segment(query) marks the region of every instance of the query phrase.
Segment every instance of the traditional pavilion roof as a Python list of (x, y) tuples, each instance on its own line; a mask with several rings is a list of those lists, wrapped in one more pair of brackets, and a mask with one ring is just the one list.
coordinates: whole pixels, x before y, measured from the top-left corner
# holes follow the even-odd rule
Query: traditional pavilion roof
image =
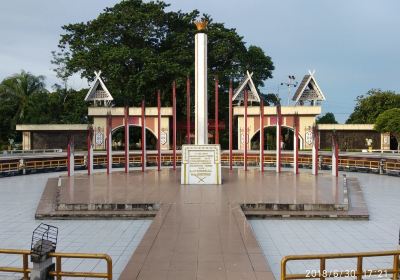
[(294, 101), (297, 103), (302, 103), (306, 101), (314, 102), (317, 101), (322, 101), (326, 100), (324, 95), (317, 82), (314, 76), (314, 72), (309, 72), (309, 74), (305, 75), (303, 79), (297, 89), (292, 99)]
[(255, 86), (253, 81), (252, 78), (253, 73), (250, 74), (247, 70), (245, 77), (240, 83), (239, 86), (234, 92), (234, 96), (232, 97), (232, 101), (238, 101), (239, 103), (244, 100), (244, 91), (247, 85), (251, 89), (249, 90), (248, 91), (248, 101), (251, 102), (260, 102), (260, 97)]
[(103, 103), (109, 105), (113, 99), (113, 98), (100, 76), (101, 75), (101, 71), (97, 72), (94, 72), (96, 76), (96, 78), (93, 84), (89, 90), (85, 98), (85, 101), (92, 101), (96, 104), (97, 103), (105, 102)]

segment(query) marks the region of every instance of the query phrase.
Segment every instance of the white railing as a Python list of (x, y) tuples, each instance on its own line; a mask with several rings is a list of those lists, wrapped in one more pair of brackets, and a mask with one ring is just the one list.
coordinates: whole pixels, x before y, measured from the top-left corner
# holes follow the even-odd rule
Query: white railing
[(62, 149), (37, 149), (35, 150), (5, 150), (1, 152), (0, 157), (3, 156), (22, 155), (38, 154), (53, 153), (61, 153), (62, 151)]

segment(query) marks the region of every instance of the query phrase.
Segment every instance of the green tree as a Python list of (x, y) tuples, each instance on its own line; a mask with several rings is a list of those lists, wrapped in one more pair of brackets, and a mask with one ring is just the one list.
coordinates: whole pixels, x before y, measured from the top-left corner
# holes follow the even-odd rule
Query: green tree
[(380, 132), (388, 132), (392, 134), (396, 139), (398, 144), (398, 151), (400, 148), (400, 108), (394, 108), (385, 111), (378, 116), (375, 122), (374, 129)]
[(336, 124), (338, 123), (335, 118), (334, 114), (330, 112), (329, 112), (322, 116), (318, 117), (316, 121), (317, 124)]
[(400, 95), (392, 91), (384, 91), (377, 89), (372, 89), (365, 95), (358, 96), (356, 100), (357, 102), (353, 112), (350, 116), (346, 123), (351, 124), (370, 124), (375, 123), (375, 121), (380, 114), (389, 109), (396, 108), (400, 107)]
[[(163, 104), (169, 105), (170, 101), (171, 84), (176, 78), (179, 92), (185, 90), (185, 80), (187, 76), (194, 77), (194, 42), (195, 28), (193, 23), (199, 16), (199, 12), (195, 10), (187, 13), (181, 12), (166, 11), (168, 5), (161, 1), (144, 3), (140, 0), (130, 0), (120, 2), (113, 7), (107, 8), (97, 18), (85, 23), (68, 24), (62, 27), (65, 33), (61, 35), (58, 51), (54, 53), (54, 60), (59, 74), (64, 80), (66, 75), (80, 72), (82, 77), (92, 80), (94, 71), (102, 69), (104, 79), (114, 98), (117, 106), (128, 104), (138, 105), (143, 96), (147, 96), (147, 102), (154, 105), (155, 97), (154, 93), (158, 88), (163, 91)], [(218, 75), (223, 92), (231, 79), (239, 80), (246, 70), (254, 72), (254, 79), (257, 87), (262, 86), (265, 79), (272, 77), (273, 64), (270, 58), (260, 48), (253, 46), (246, 47), (243, 37), (239, 36), (235, 29), (228, 29), (221, 23), (215, 23), (209, 15), (203, 15), (208, 21), (208, 59), (210, 92), (212, 92), (214, 76)], [(184, 104), (184, 94), (178, 94), (178, 104)]]
[(29, 99), (32, 95), (37, 94), (47, 93), (45, 86), (44, 80), (44, 76), (35, 76), (28, 72), (23, 71), (20, 73), (12, 76), (3, 80), (0, 86), (1, 91), (3, 95), (3, 98), (9, 98), (14, 100), (16, 106), (14, 114), (16, 122), (20, 122), (24, 120), (26, 111), (29, 105)]
[[(42, 103), (46, 101), (41, 99), (39, 97), (46, 98), (47, 90), (45, 89), (44, 78), (43, 76), (35, 76), (28, 72), (22, 71), (22, 72), (11, 76), (3, 80), (0, 85), (0, 114), (1, 118), (0, 125), (0, 143), (4, 144), (7, 143), (10, 138), (14, 139), (16, 136), (15, 125), (19, 123), (25, 123), (30, 120), (32, 111), (36, 111), (35, 115), (38, 116), (43, 115), (42, 107)], [(34, 101), (37, 96), (38, 100)]]

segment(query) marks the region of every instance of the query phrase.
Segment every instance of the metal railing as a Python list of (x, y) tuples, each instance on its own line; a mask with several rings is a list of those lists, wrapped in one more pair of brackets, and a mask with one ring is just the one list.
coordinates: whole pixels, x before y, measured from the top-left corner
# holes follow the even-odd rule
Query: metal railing
[[(323, 280), (327, 278), (343, 278), (354, 277), (358, 280), (362, 280), (364, 278), (370, 278), (373, 276), (383, 276), (392, 275), (392, 280), (397, 280), (399, 275), (399, 259), (400, 251), (382, 251), (378, 252), (349, 253), (335, 254), (304, 255), (293, 255), (284, 257), (281, 261), (281, 280), (294, 279), (319, 279)], [(287, 264), (291, 261), (308, 261), (311, 260), (319, 260), (319, 269), (314, 269), (306, 270), (306, 273), (300, 274), (291, 274), (287, 273)], [(377, 269), (376, 268), (366, 269), (364, 268), (363, 259), (371, 257), (387, 257), (390, 256), (394, 259), (390, 267)], [(353, 269), (340, 270), (336, 269), (332, 270), (326, 270), (327, 265), (326, 264), (327, 260), (337, 260), (340, 259), (356, 259), (356, 267)]]
[[(21, 167), (18, 161), (6, 161), (0, 162), (0, 172), (14, 172), (22, 169), (31, 170), (67, 168), (67, 159), (62, 157), (60, 158), (44, 158), (26, 159)], [(348, 156), (340, 156), (339, 161), (339, 166), (343, 168), (350, 168), (376, 170), (380, 169), (381, 161), (375, 158), (368, 159)], [(400, 172), (400, 160), (391, 159), (393, 160), (386, 160), (383, 165), (384, 171)], [(254, 151), (247, 154), (247, 164), (260, 165), (260, 154)], [(244, 161), (244, 154), (235, 150), (232, 156), (233, 165), (242, 165)], [(94, 156), (93, 163), (95, 166), (106, 165), (107, 159), (105, 154), (99, 154)], [(312, 165), (312, 160), (311, 155), (303, 154), (298, 157), (299, 164), (306, 165)], [(161, 162), (167, 164), (173, 162), (173, 154), (164, 151), (161, 155)], [(276, 158), (275, 154), (265, 154), (263, 160), (264, 164), (274, 165), (276, 162)], [(146, 162), (150, 164), (156, 164), (158, 161), (158, 154), (148, 152), (146, 156)], [(141, 164), (142, 160), (141, 154), (130, 154), (129, 158), (129, 162), (133, 164)], [(113, 154), (113, 164), (125, 164), (125, 159), (123, 154)], [(87, 162), (85, 156), (79, 155), (75, 157), (75, 166), (85, 166)], [(282, 154), (281, 160), (282, 164), (293, 164), (293, 155), (287, 154)], [(321, 158), (320, 164), (328, 166), (332, 165), (331, 157), (324, 155)], [(223, 165), (229, 165), (229, 155), (225, 151), (221, 153), (221, 161)], [(181, 154), (177, 153), (175, 161), (179, 164), (182, 158)]]
[[(50, 257), (54, 257), (56, 261), (55, 264), (55, 271), (49, 271), (50, 276), (54, 276), (57, 280), (61, 280), (63, 276), (64, 277), (76, 277), (99, 278), (105, 278), (109, 280), (112, 280), (112, 260), (110, 256), (106, 254), (95, 254), (75, 253), (71, 253), (56, 252), (52, 253), (48, 253)], [(95, 272), (80, 272), (62, 271), (62, 258), (96, 259), (101, 260), (105, 260), (107, 264), (107, 272), (103, 273)], [(3, 254), (21, 255), (23, 260), (22, 267), (6, 267), (0, 266), (0, 272), (17, 273), (23, 273), (23, 279), (29, 279), (29, 275), (31, 271), (29, 267), (28, 258), (31, 254), (31, 251), (27, 250), (4, 249), (0, 249), (0, 255)]]
[(28, 258), (32, 251), (28, 250), (24, 250), (6, 249), (0, 249), (0, 254), (2, 254), (21, 255), (23, 260), (22, 267), (6, 267), (0, 266), (0, 272), (22, 273), (23, 275), (23, 279), (29, 279), (29, 274), (31, 270), (30, 269), (28, 263)]
[(19, 163), (17, 162), (3, 162), (5, 163), (0, 163), (0, 172), (7, 172), (18, 171), (19, 165)]
[[(95, 254), (73, 253), (59, 253), (55, 252), (48, 255), (51, 257), (55, 257), (56, 260), (55, 265), (55, 271), (49, 272), (50, 276), (55, 276), (57, 280), (61, 280), (63, 276), (64, 277), (79, 277), (100, 278), (104, 278), (112, 280), (112, 261), (111, 257), (106, 254)], [(69, 258), (92, 259), (99, 259), (107, 261), (107, 273), (85, 272), (70, 272), (62, 271), (62, 258)]]
[(400, 162), (385, 162), (385, 169), (387, 170), (400, 171)]
[(21, 155), (37, 154), (54, 153), (62, 153), (62, 149), (37, 149), (35, 150), (5, 150), (0, 153), (0, 156)]

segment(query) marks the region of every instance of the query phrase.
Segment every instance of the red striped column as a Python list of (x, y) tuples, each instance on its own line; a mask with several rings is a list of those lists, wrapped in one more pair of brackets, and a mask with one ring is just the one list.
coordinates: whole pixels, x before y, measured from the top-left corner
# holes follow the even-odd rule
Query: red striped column
[(332, 176), (334, 176), (338, 177), (338, 168), (339, 151), (337, 135), (335, 132), (332, 135)]
[(73, 176), (74, 174), (75, 161), (74, 160), (74, 138), (75, 137), (71, 136), (69, 138), (67, 150), (67, 168), (68, 176)]
[(89, 127), (87, 133), (87, 148), (88, 152), (87, 157), (87, 169), (88, 175), (94, 174), (93, 173), (93, 146), (92, 142), (93, 134), (93, 128), (91, 127)]
[(129, 108), (127, 105), (125, 108), (124, 122), (125, 120), (125, 173), (129, 173)]
[(247, 136), (247, 117), (248, 97), (248, 93), (246, 89), (244, 92), (244, 170), (247, 171), (247, 147), (248, 143)]
[(316, 124), (313, 128), (313, 137), (312, 156), (312, 174), (314, 175), (318, 175), (318, 167), (319, 141), (319, 136), (317, 127)]
[(261, 99), (260, 106), (260, 168), (261, 172), (264, 172), (264, 101), (265, 100)]
[(112, 125), (111, 123), (112, 119), (110, 113), (107, 115), (107, 119), (106, 132), (107, 133), (106, 140), (106, 144), (107, 170), (107, 174), (111, 174), (112, 172)]
[(219, 80), (218, 82), (218, 78), (216, 75), (215, 82), (215, 144), (219, 144), (219, 126), (218, 122), (219, 120), (218, 116), (219, 112), (219, 91), (218, 86)]
[(176, 170), (176, 84), (174, 80), (173, 85), (173, 93), (172, 91), (173, 105), (173, 170)]
[(282, 122), (281, 111), (281, 107), (279, 104), (277, 107), (277, 111), (276, 130), (276, 172), (279, 173), (281, 172), (281, 139), (281, 128)]
[(297, 174), (299, 173), (298, 166), (298, 162), (299, 154), (298, 149), (299, 131), (300, 126), (299, 125), (299, 118), (297, 114), (295, 114), (294, 119), (294, 134), (293, 145), (293, 149), (294, 155), (293, 153), (294, 165), (293, 173)]
[(142, 172), (146, 171), (145, 170), (146, 164), (146, 132), (145, 113), (145, 102), (146, 101), (142, 100), (141, 109), (141, 162)]
[(232, 170), (233, 164), (233, 158), (232, 154), (233, 146), (233, 108), (232, 104), (233, 90), (232, 80), (230, 80), (229, 91), (229, 162), (230, 170)]
[(159, 89), (157, 92), (157, 104), (158, 122), (158, 139), (157, 143), (158, 155), (158, 159), (157, 163), (158, 165), (158, 171), (162, 170), (161, 169), (161, 94)]
[(187, 78), (186, 84), (186, 88), (187, 110), (187, 118), (186, 122), (187, 128), (187, 144), (189, 144), (191, 143), (190, 132), (190, 123), (191, 119), (190, 102), (190, 80), (188, 76)]

